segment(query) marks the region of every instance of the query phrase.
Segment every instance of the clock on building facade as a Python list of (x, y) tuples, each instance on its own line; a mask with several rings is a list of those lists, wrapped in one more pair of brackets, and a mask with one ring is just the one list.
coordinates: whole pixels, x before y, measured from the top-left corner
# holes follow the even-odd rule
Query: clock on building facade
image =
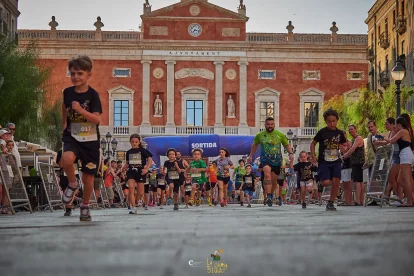
[(190, 35), (194, 37), (196, 37), (200, 36), (202, 32), (202, 28), (200, 24), (196, 23), (194, 23), (190, 25), (188, 29)]

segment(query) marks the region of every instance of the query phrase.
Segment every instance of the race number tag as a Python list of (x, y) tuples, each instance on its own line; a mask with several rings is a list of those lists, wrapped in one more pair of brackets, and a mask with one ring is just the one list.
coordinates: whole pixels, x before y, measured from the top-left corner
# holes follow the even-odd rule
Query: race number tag
[(175, 180), (179, 179), (179, 175), (178, 171), (170, 171), (169, 173), (168, 171), (168, 175), (169, 179), (174, 180)]
[(332, 162), (338, 160), (339, 156), (339, 152), (338, 149), (326, 149), (324, 152), (324, 157), (325, 161)]
[(246, 177), (245, 179), (245, 183), (248, 184), (252, 184), (252, 177)]
[(200, 178), (201, 176), (201, 172), (193, 172), (195, 173), (191, 173), (191, 176), (194, 178)]
[(129, 154), (129, 159), (128, 163), (131, 165), (142, 165), (142, 160), (141, 153), (136, 153), (132, 154)]
[(72, 123), (71, 128), (71, 134), (73, 138), (80, 142), (84, 142), (97, 141), (98, 139), (97, 130), (96, 125), (92, 123), (87, 122), (85, 123)]
[(187, 185), (186, 187), (185, 185), (185, 191), (188, 192), (192, 191), (192, 186), (191, 185)]
[(165, 180), (163, 179), (159, 179), (158, 181), (158, 185), (161, 186), (165, 186)]

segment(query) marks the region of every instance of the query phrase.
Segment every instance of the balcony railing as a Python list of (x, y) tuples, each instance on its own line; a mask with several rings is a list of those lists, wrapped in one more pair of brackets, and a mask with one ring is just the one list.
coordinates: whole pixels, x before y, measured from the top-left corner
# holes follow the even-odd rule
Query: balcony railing
[(185, 135), (202, 134), (214, 134), (214, 127), (185, 127), (179, 126), (181, 127), (176, 127), (176, 134), (179, 135)]
[(113, 129), (113, 134), (116, 135), (127, 135), (131, 134), (129, 132), (129, 127), (125, 126), (114, 126)]
[(389, 35), (387, 32), (382, 32), (384, 33), (381, 33), (379, 40), (379, 44), (381, 48), (386, 49), (390, 46)]
[(373, 46), (372, 46), (368, 48), (367, 51), (367, 60), (371, 61), (372, 62), (374, 60), (375, 56), (374, 50)]
[(301, 137), (311, 137), (315, 136), (317, 132), (317, 128), (315, 127), (306, 127), (302, 128), (299, 128), (298, 131), (298, 136)]
[(238, 135), (238, 127), (225, 127), (225, 134), (228, 135)]
[(132, 31), (103, 31), (101, 32), (85, 30), (19, 30), (19, 35), (22, 40), (71, 40), (94, 41), (137, 41), (141, 39), (141, 33)]
[(381, 72), (380, 72), (379, 76), (380, 86), (384, 88), (385, 88), (389, 87), (390, 83), (390, 75), (388, 71), (383, 71)]
[(166, 131), (165, 130), (165, 126), (153, 126), (151, 130), (151, 133), (154, 135), (165, 135)]
[(397, 22), (396, 31), (401, 35), (405, 33), (407, 29), (407, 19), (402, 17), (398, 17), (397, 20)]

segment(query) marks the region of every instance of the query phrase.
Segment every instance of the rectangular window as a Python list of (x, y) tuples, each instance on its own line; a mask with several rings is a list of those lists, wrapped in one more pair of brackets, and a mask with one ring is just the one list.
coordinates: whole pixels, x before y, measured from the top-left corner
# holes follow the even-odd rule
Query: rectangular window
[(266, 118), (271, 117), (275, 118), (274, 117), (275, 111), (274, 102), (261, 102), (260, 105), (260, 126), (263, 126), (265, 122)]
[(347, 80), (364, 80), (364, 72), (362, 71), (347, 71)]
[(129, 101), (127, 100), (115, 100), (114, 103), (114, 126), (129, 126)]
[(261, 79), (276, 79), (276, 71), (274, 70), (259, 70), (258, 73), (258, 78)]
[(186, 103), (186, 121), (187, 126), (203, 126), (203, 101), (201, 100), (187, 100)]
[(303, 73), (303, 80), (320, 80), (320, 72), (319, 70), (313, 71), (308, 70), (304, 70)]
[(305, 127), (317, 127), (319, 116), (319, 103), (317, 102), (305, 102), (304, 105), (304, 123)]
[(113, 77), (131, 77), (131, 69), (129, 68), (114, 68), (112, 74)]

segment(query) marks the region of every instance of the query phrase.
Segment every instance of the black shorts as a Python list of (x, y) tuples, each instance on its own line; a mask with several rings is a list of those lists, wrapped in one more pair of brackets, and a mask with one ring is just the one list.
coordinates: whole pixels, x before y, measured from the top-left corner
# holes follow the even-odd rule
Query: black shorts
[(195, 184), (196, 191), (202, 191), (203, 185), (205, 184), (193, 183), (194, 186)]
[(284, 184), (284, 179), (278, 179), (278, 184), (279, 186), (283, 186)]
[(141, 170), (128, 170), (126, 176), (127, 176), (127, 180), (131, 180), (131, 179), (138, 183), (144, 183), (146, 179), (146, 174), (143, 175), (141, 172)]
[(122, 190), (128, 189), (129, 191), (129, 187), (127, 187), (126, 183), (125, 183), (121, 186)]
[(215, 182), (210, 182), (210, 186), (212, 190), (213, 189), (215, 188), (217, 183)]
[(227, 185), (229, 183), (230, 179), (230, 177), (221, 177), (219, 176), (217, 177), (218, 181), (222, 181), (224, 185)]
[(211, 184), (209, 183), (205, 183), (205, 191), (210, 191), (211, 189)]
[(354, 182), (363, 182), (363, 175), (362, 164), (359, 165), (355, 164), (357, 165), (352, 165), (352, 168), (351, 177)]
[(167, 190), (166, 189), (166, 185), (158, 185), (157, 189), (159, 189), (163, 191)]
[(144, 185), (144, 193), (146, 194), (150, 193), (149, 192), (150, 185)]
[(172, 184), (174, 185), (173, 190), (174, 193), (179, 193), (180, 186), (182, 182), (181, 183), (180, 179), (175, 179), (177, 180), (168, 180), (168, 183), (169, 185)]
[(185, 196), (189, 196), (190, 198), (191, 194), (191, 191), (185, 191)]
[(269, 164), (265, 163), (267, 162), (262, 162), (260, 165), (261, 168), (265, 168), (263, 167), (267, 166), (271, 167), (271, 172), (273, 172), (277, 175), (279, 175), (281, 170), (281, 166), (273, 166)]
[(235, 185), (235, 190), (239, 190), (242, 184), (242, 182), (236, 182)]
[(63, 152), (73, 152), (77, 159), (81, 160), (82, 168), (82, 173), (90, 174), (91, 175), (95, 175), (97, 171), (99, 164), (100, 160), (100, 156), (99, 147), (100, 149), (99, 141), (95, 142), (87, 142), (83, 143), (81, 142), (77, 142), (74, 138), (70, 137), (65, 137), (61, 140), (64, 142), (63, 147)]
[(157, 187), (152, 185), (150, 185), (150, 191), (153, 192), (157, 192)]

